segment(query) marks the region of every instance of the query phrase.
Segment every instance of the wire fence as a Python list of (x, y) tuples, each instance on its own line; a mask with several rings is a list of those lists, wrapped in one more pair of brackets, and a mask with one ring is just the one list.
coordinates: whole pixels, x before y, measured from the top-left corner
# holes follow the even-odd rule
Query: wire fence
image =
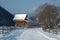
[(60, 27), (56, 26), (53, 28), (49, 28), (45, 29), (45, 27), (42, 27), (43, 30), (47, 32), (56, 34), (60, 34)]
[(0, 34), (3, 34), (11, 32), (11, 31), (16, 29), (20, 29), (21, 27), (9, 26), (0, 26)]
[[(12, 26), (0, 26), (0, 34), (3, 34), (11, 32), (13, 30), (19, 29), (23, 29), (24, 27)], [(58, 28), (57, 26), (56, 28), (48, 29), (44, 30), (50, 32), (57, 34), (60, 34), (60, 27)], [(40, 27), (39, 26), (39, 28), (40, 28)]]

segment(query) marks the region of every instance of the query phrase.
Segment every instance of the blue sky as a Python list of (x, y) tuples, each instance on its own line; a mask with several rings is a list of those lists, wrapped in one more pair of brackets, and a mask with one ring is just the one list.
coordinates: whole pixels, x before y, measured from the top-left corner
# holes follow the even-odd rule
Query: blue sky
[(0, 0), (0, 5), (7, 10), (13, 14), (16, 13), (33, 13), (34, 11), (37, 7), (46, 3), (52, 4), (56, 4), (58, 7), (60, 4), (60, 2), (59, 4), (60, 0), (55, 0), (57, 1), (53, 0)]

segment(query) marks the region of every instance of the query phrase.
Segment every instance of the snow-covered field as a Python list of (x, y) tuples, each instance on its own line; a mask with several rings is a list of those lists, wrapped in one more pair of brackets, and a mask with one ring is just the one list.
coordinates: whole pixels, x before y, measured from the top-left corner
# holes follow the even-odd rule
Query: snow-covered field
[(1, 33), (0, 36), (0, 40), (60, 40), (60, 35), (58, 35), (46, 32), (42, 31), (42, 29), (40, 28), (25, 28), (23, 29), (17, 29), (12, 31), (11, 33), (2, 35)]

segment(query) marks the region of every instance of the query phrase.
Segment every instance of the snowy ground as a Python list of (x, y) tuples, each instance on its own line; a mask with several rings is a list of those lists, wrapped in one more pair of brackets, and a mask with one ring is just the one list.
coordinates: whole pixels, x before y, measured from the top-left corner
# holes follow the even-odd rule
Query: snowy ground
[(19, 29), (15, 30), (8, 34), (2, 35), (0, 35), (0, 40), (60, 40), (60, 35), (58, 35), (46, 32), (42, 31), (42, 29), (40, 28), (28, 28), (30, 29), (24, 28), (26, 29)]

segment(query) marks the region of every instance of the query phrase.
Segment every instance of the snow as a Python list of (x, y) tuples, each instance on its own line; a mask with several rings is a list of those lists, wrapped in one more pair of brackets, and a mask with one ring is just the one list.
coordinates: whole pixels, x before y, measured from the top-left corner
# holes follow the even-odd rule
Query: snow
[[(39, 34), (37, 30), (33, 31), (33, 29), (31, 30), (27, 30), (24, 32), (23, 33), (23, 34), (16, 39), (21, 40), (45, 40), (45, 39), (48, 40), (45, 38), (43, 38), (45, 37), (40, 34), (40, 32)], [(43, 39), (41, 39), (42, 37)]]
[(25, 20), (25, 19), (27, 15), (28, 14), (16, 14), (13, 20)]
[(60, 35), (58, 35), (46, 32), (42, 31), (42, 29), (40, 28), (27, 28), (23, 29), (18, 29), (14, 30), (10, 33), (3, 36), (0, 36), (0, 40), (60, 40)]

